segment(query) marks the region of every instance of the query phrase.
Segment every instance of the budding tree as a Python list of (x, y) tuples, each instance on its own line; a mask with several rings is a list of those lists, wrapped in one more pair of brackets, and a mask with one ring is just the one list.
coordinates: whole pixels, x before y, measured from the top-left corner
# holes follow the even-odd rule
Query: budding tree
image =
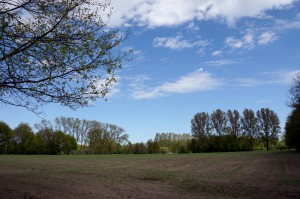
[(24, 107), (32, 111), (37, 111), (42, 104), (49, 103), (58, 103), (74, 109), (88, 105), (98, 98), (104, 98), (109, 91), (111, 84), (115, 81), (114, 72), (117, 68), (121, 68), (122, 62), (126, 58), (127, 52), (116, 54), (115, 49), (126, 38), (116, 30), (107, 28), (107, 22), (111, 14), (110, 2), (106, 0), (102, 2), (93, 0), (2, 0), (0, 5), (0, 102), (10, 105)]

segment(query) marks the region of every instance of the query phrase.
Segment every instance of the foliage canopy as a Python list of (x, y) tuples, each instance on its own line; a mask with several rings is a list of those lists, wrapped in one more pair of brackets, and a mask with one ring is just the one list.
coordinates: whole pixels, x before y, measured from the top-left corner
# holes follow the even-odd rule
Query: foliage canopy
[(292, 111), (288, 118), (287, 119), (285, 126), (285, 141), (288, 147), (295, 148), (300, 151), (300, 102), (300, 73), (298, 73), (294, 79), (293, 83), (290, 90), (290, 96), (291, 100), (290, 105), (292, 107)]
[(118, 53), (114, 52), (117, 46), (126, 38), (126, 34), (120, 34), (119, 30), (108, 29), (105, 21), (111, 17), (110, 1), (80, 0), (5, 0), (0, 2), (0, 103), (23, 107), (36, 112), (42, 104), (49, 103), (59, 103), (73, 109), (89, 105), (98, 98), (104, 98), (109, 91), (111, 84), (115, 81), (114, 71), (120, 67), (128, 52)]

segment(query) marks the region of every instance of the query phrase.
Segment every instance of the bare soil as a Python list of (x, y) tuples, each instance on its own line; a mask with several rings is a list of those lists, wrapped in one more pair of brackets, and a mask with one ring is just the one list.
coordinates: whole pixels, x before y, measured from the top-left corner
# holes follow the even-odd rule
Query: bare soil
[(242, 153), (218, 153), (202, 154), (130, 155), (102, 155), (80, 156), (0, 156), (0, 199), (24, 198), (25, 192), (31, 199), (46, 198), (152, 198), (259, 198), (300, 198), (300, 154), (292, 152), (244, 152)]

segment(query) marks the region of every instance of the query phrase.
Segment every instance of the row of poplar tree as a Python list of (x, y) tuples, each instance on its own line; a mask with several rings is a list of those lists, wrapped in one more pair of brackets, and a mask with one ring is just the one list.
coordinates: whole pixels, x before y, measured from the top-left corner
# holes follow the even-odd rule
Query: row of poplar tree
[(268, 108), (263, 108), (255, 112), (250, 109), (244, 109), (241, 115), (238, 110), (229, 110), (225, 112), (219, 109), (215, 110), (211, 115), (205, 112), (196, 113), (191, 122), (191, 129), (194, 140), (194, 144), (196, 148), (192, 149), (197, 152), (212, 151), (230, 151), (253, 150), (254, 145), (261, 144), (269, 151), (271, 145), (276, 143), (278, 139), (278, 135), (280, 132), (280, 122), (276, 113)]
[(191, 120), (191, 134), (159, 133), (156, 134), (154, 140), (150, 139), (146, 144), (139, 143), (139, 147), (134, 147), (140, 150), (134, 152), (136, 153), (164, 153), (168, 152), (177, 153), (184, 153), (191, 152), (195, 153), (202, 152), (237, 151), (249, 151), (255, 148), (270, 150), (269, 149), (273, 147), (285, 147), (283, 146), (278, 146), (278, 135), (280, 132), (280, 122), (276, 113), (268, 108), (263, 108), (255, 112), (251, 109), (244, 109), (241, 115), (238, 110), (228, 110), (227, 112), (217, 109), (210, 114), (206, 112), (198, 112)]

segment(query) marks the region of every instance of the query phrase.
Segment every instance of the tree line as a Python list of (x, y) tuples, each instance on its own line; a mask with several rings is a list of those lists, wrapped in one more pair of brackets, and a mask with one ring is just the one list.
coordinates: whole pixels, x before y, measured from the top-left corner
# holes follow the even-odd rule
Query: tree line
[(69, 154), (73, 150), (77, 150), (77, 144), (75, 139), (70, 135), (68, 135), (59, 130), (53, 131), (50, 129), (45, 129), (38, 131), (35, 135), (32, 129), (28, 124), (24, 123), (20, 123), (16, 128), (12, 130), (6, 123), (0, 121), (0, 154), (49, 154), (53, 155), (62, 154)]
[(202, 112), (195, 114), (191, 122), (191, 130), (193, 138), (192, 141), (192, 148), (193, 152), (220, 151), (237, 151), (252, 150), (257, 144), (261, 144), (266, 148), (267, 152), (272, 144), (273, 146), (278, 140), (278, 135), (280, 132), (280, 122), (276, 113), (268, 108), (262, 108), (255, 113), (252, 109), (245, 108), (241, 114), (236, 110), (229, 110), (226, 112), (219, 109), (215, 110), (212, 114)]
[(32, 129), (28, 124), (24, 123), (19, 124), (15, 129), (11, 129), (6, 123), (0, 121), (0, 154), (67, 154), (71, 153), (82, 154), (102, 154), (106, 153), (110, 154), (115, 153), (119, 153), (122, 149), (122, 145), (128, 141), (128, 134), (124, 134), (124, 129), (113, 124), (103, 123), (96, 121), (82, 120), (75, 118), (57, 117), (53, 123), (47, 120), (43, 120), (39, 123), (35, 124), (34, 126), (37, 131), (35, 134)]
[(278, 135), (280, 132), (280, 122), (276, 113), (268, 108), (263, 108), (255, 112), (251, 109), (244, 109), (241, 115), (238, 110), (228, 110), (227, 112), (217, 109), (210, 114), (206, 112), (200, 112), (195, 114), (191, 121), (191, 134), (161, 133), (157, 133), (154, 139), (150, 139), (145, 143), (137, 143), (133, 149), (133, 153), (190, 153), (209, 152), (232, 151), (251, 151), (259, 146), (260, 149), (265, 148), (268, 150), (273, 147), (278, 147)]
[(71, 153), (82, 154), (113, 154), (117, 153), (128, 154), (136, 154), (177, 153), (190, 153), (209, 152), (232, 151), (251, 151), (258, 147), (268, 150), (276, 145), (278, 141), (278, 135), (280, 132), (279, 119), (276, 113), (272, 110), (268, 108), (263, 108), (255, 112), (251, 109), (244, 109), (241, 115), (238, 110), (228, 110), (227, 112), (217, 109), (210, 114), (206, 112), (200, 112), (195, 114), (191, 120), (191, 133), (185, 133), (181, 134), (173, 133), (156, 133), (154, 139), (150, 139), (145, 143), (131, 143), (124, 129), (114, 124), (102, 123), (98, 121), (85, 120), (69, 117), (59, 117), (55, 118), (54, 122), (43, 120), (33, 126), (38, 131), (34, 134), (32, 129), (27, 123), (22, 123), (13, 130), (4, 122), (0, 122), (0, 153), (33, 154), (67, 154)]

